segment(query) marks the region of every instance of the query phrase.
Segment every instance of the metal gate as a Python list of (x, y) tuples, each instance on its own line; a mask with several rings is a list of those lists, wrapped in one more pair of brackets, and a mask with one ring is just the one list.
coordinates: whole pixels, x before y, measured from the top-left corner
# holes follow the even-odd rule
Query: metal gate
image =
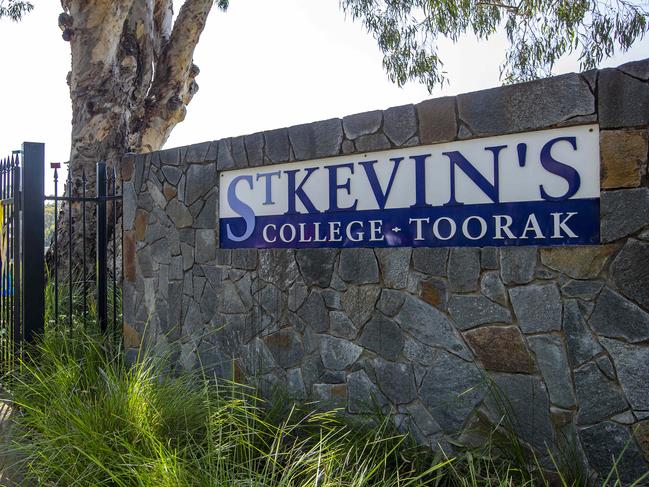
[[(0, 161), (0, 377), (12, 370), (25, 342), (30, 342), (48, 326), (72, 326), (75, 322), (86, 326), (91, 318), (100, 330), (119, 339), (122, 327), (119, 284), (118, 278), (121, 274), (117, 256), (121, 242), (117, 237), (119, 205), (121, 200), (117, 175), (113, 170), (108, 171), (105, 162), (96, 163), (95, 195), (86, 195), (87, 182), (85, 172), (78, 182), (68, 175), (63, 193), (59, 194), (59, 165), (53, 164), (54, 195), (45, 195), (45, 174), (44, 143), (24, 143), (22, 149)], [(51, 269), (45, 269), (45, 203), (54, 204), (54, 228), (50, 251), (53, 256)], [(74, 246), (79, 246), (81, 240), (82, 262), (67, 262), (65, 275), (61, 277), (59, 252), (67, 245), (70, 257)], [(66, 242), (59, 240), (59, 217), (67, 210), (69, 225)], [(72, 207), (79, 209), (82, 231), (72, 231)], [(86, 242), (90, 236), (95, 242), (92, 249), (87, 249)], [(87, 229), (87, 219), (94, 223)], [(109, 256), (109, 242), (112, 252)]]

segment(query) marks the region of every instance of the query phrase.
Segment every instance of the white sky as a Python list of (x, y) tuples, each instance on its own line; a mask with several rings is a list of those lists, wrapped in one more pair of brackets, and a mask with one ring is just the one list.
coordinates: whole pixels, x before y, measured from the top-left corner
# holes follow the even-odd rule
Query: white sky
[[(464, 38), (456, 45), (440, 39), (440, 48), (450, 80), (449, 84), (430, 95), (422, 85), (410, 84), (401, 89), (389, 82), (381, 64), (382, 57), (375, 42), (360, 25), (345, 19), (336, 0), (232, 0), (227, 14), (214, 9), (195, 54), (195, 63), (202, 69), (197, 81), (201, 88), (189, 106), (186, 120), (175, 129), (165, 147), (171, 147), (276, 128), (408, 103), (415, 103), (434, 96), (451, 95), (499, 85), (499, 66), (504, 57), (505, 39), (498, 35), (488, 42), (479, 44), (472, 38)], [(69, 45), (62, 40), (56, 19), (61, 10), (58, 0), (33, 0), (36, 9), (19, 24), (6, 20), (0, 21), (0, 59), (3, 70), (0, 87), (3, 98), (0, 120), (0, 155), (7, 154), (25, 141), (46, 142), (46, 161), (66, 161), (69, 154), (70, 123), (71, 113), (66, 77), (70, 62)], [(627, 53), (607, 60), (602, 66), (615, 66), (627, 61), (649, 57), (649, 38), (645, 38)], [(559, 62), (555, 70), (556, 74), (579, 70), (575, 58)]]

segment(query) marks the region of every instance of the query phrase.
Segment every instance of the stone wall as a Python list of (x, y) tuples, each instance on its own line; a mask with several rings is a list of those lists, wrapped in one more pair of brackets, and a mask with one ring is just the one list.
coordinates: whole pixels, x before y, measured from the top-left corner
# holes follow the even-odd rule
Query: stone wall
[[(355, 414), (367, 411), (372, 401), (395, 414), (395, 421), (425, 443), (448, 445), (448, 438), (497, 418), (502, 409), (492, 387), (508, 399), (511, 419), (519, 437), (542, 452), (565, 436), (600, 474), (611, 467), (611, 456), (629, 444), (619, 469), (627, 480), (646, 471), (649, 458), (649, 191), (647, 173), (649, 110), (649, 59), (612, 69), (574, 74), (344, 117), (124, 158), (124, 291), (125, 341), (132, 354), (143, 341), (169, 353), (180, 369), (193, 369), (201, 364), (220, 375), (254, 382), (266, 392), (279, 383), (296, 399), (315, 399)], [(265, 250), (225, 250), (218, 247), (218, 174), (222, 170), (593, 122), (600, 123), (601, 178), (601, 245), (592, 247), (440, 248)]]

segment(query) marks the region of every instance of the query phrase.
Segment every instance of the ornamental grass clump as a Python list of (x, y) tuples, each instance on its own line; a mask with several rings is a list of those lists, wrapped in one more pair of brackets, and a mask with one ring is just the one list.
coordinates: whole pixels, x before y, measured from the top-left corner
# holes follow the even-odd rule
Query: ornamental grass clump
[(30, 351), (13, 383), (14, 403), (17, 409), (14, 436), (14, 453), (27, 480), (39, 485), (182, 486), (306, 486), (423, 485), (433, 483), (449, 460), (434, 461), (432, 455), (411, 445), (405, 436), (392, 433), (386, 421), (369, 427), (355, 426), (343, 420), (337, 412), (319, 412), (294, 406), (272, 407), (254, 395), (254, 390), (238, 384), (217, 382), (203, 375), (191, 374), (175, 376), (165, 373), (163, 360), (143, 356), (135, 365), (129, 367), (104, 348), (102, 339), (82, 332), (49, 331), (41, 343)]

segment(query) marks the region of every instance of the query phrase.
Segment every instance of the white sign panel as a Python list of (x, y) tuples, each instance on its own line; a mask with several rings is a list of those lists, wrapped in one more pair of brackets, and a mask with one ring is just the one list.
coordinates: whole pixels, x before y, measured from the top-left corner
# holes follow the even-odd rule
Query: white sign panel
[(223, 172), (220, 177), (220, 240), (223, 248), (446, 246), (543, 245), (590, 244), (599, 242), (599, 130), (596, 124), (359, 154)]

